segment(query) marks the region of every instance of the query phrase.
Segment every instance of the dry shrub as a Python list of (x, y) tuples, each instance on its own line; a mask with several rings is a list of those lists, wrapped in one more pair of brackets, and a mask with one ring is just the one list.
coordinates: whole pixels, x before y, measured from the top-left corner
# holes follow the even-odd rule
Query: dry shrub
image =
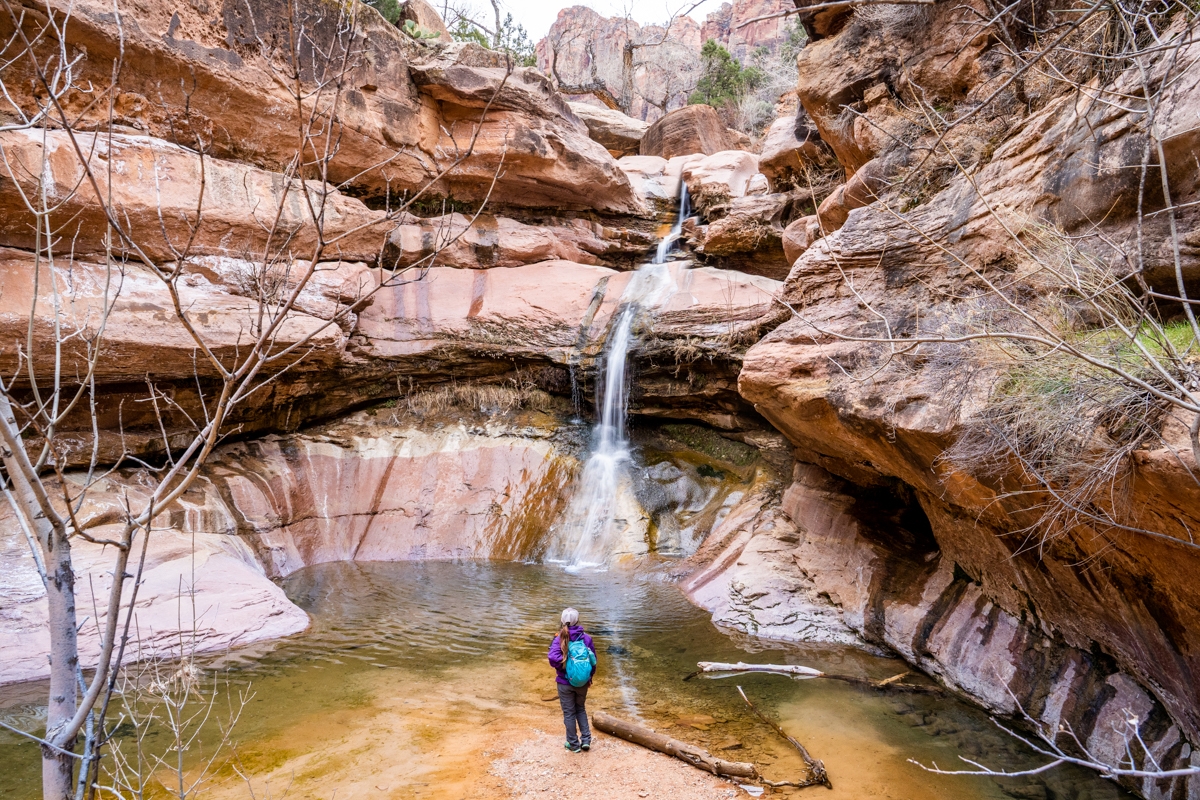
[(421, 391), (406, 397), (405, 402), (409, 412), (421, 415), (439, 415), (455, 410), (468, 410), (485, 414), (506, 414), (523, 409), (549, 410), (554, 398), (528, 381), (516, 378), (501, 384), (469, 383), (452, 383)]
[(897, 4), (869, 4), (857, 6), (853, 12), (854, 21), (867, 28), (876, 29), (885, 29), (898, 36), (911, 36), (923, 31), (929, 23), (931, 15), (931, 6), (925, 5)]
[[(1186, 323), (1163, 323), (1105, 260), (1083, 252), (1068, 237), (1047, 226), (1027, 224), (1019, 233), (1028, 247), (1023, 265), (1011, 275), (1012, 294), (1021, 296), (1021, 307), (1042, 324), (1038, 327), (988, 292), (958, 306), (955, 317), (941, 332), (950, 336), (990, 331), (995, 337), (939, 349), (936, 374), (994, 375), (986, 407), (963, 423), (960, 436), (942, 458), (967, 473), (998, 480), (1016, 471), (1024, 485), (1009, 494), (1029, 497), (1026, 510), (1035, 512), (1038, 541), (1083, 522), (1102, 529), (1128, 525), (1127, 495), (1134, 451), (1159, 443), (1170, 403), (1112, 371), (1117, 368), (1161, 391), (1171, 392), (1163, 371), (1183, 381), (1192, 369), (1190, 353), (1196, 348), (1191, 329)], [(1014, 340), (1011, 334), (1036, 334), (1063, 345)]]

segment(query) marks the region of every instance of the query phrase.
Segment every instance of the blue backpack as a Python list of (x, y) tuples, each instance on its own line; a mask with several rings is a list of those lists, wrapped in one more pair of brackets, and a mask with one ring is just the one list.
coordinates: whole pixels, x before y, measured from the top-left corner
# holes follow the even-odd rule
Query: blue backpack
[(565, 667), (565, 674), (570, 684), (575, 687), (583, 687), (590, 681), (597, 658), (582, 640), (576, 640), (569, 643)]

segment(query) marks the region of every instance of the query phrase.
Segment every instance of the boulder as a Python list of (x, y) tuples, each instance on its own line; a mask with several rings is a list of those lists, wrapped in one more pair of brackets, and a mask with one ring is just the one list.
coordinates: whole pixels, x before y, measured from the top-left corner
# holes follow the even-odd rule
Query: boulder
[(688, 164), (683, 170), (683, 177), (686, 182), (694, 206), (705, 214), (733, 199), (745, 196), (752, 180), (758, 172), (758, 157), (751, 153), (738, 150), (726, 150)]
[(632, 155), (623, 157), (618, 160), (618, 165), (626, 174), (635, 192), (649, 207), (678, 197), (678, 178), (673, 188), (666, 179), (665, 174), (669, 162), (661, 157)]
[(703, 227), (703, 234), (695, 246), (706, 259), (723, 267), (781, 280), (787, 276), (792, 260), (786, 258), (782, 238), (785, 232), (783, 221), (793, 206), (793, 198), (786, 193), (738, 198), (728, 203), (722, 216)]
[(767, 131), (761, 150), (759, 165), (761, 172), (770, 180), (773, 190), (795, 186), (804, 187), (806, 183), (804, 173), (805, 165), (819, 171), (833, 161), (832, 151), (821, 141), (819, 132), (809, 120), (802, 106), (798, 106), (796, 116), (776, 119)]
[(817, 214), (822, 229), (827, 233), (838, 229), (844, 225), (851, 211), (867, 206), (879, 199), (888, 187), (885, 173), (886, 165), (879, 159), (875, 159), (863, 165), (845, 184), (836, 188), (818, 207)]
[(785, 228), (781, 236), (781, 241), (787, 263), (790, 267), (816, 239), (813, 228), (817, 227), (815, 233), (819, 233), (819, 224), (817, 215), (811, 215), (796, 219)]
[(749, 135), (745, 133), (729, 127), (727, 131), (733, 149), (750, 150), (753, 148), (753, 141)]
[(641, 259), (655, 248), (656, 240), (652, 234), (626, 228), (616, 228), (583, 219), (546, 219), (535, 225), (528, 225), (505, 217), (483, 214), (473, 218), (458, 213), (425, 219), (412, 218), (396, 228), (390, 236), (383, 263), (389, 269), (434, 265), (468, 268), (512, 267), (547, 261), (562, 260), (585, 264), (628, 265)]
[(628, 156), (621, 159), (618, 163), (628, 176), (635, 190), (650, 207), (659, 206), (664, 210), (675, 210), (683, 183), (682, 172), (688, 165), (703, 158), (702, 154), (682, 155), (669, 160), (656, 156)]
[(638, 155), (641, 141), (650, 123), (635, 119), (615, 110), (579, 102), (568, 103), (573, 113), (585, 122), (592, 139), (606, 148), (615, 158)]
[(431, 5), (424, 0), (405, 0), (402, 4), (401, 20), (411, 20), (425, 32), (439, 34), (436, 38), (437, 43), (449, 43), (453, 41), (452, 35), (441, 16)]
[(678, 109), (667, 114), (650, 126), (642, 138), (640, 154), (658, 156), (669, 159), (678, 156), (698, 153), (708, 155), (723, 151), (735, 149), (737, 144), (725, 126), (716, 110), (707, 105), (697, 104)]
[(746, 194), (749, 196), (762, 196), (772, 193), (768, 179), (760, 172), (752, 176), (747, 186)]

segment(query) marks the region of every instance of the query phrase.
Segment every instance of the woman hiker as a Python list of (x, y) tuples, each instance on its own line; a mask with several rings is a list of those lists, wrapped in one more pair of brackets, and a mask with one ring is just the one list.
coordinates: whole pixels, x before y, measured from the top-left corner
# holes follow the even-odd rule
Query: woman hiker
[(591, 734), (585, 706), (587, 693), (594, 675), (597, 662), (593, 640), (578, 623), (579, 613), (573, 608), (566, 608), (561, 615), (561, 629), (552, 640), (548, 654), (549, 663), (557, 671), (556, 684), (566, 730), (565, 748), (572, 752), (588, 751), (591, 745)]

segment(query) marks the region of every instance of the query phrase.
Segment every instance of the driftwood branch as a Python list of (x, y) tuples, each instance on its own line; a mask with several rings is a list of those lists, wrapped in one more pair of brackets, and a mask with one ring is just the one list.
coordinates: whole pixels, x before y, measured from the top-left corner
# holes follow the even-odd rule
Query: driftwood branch
[[(794, 785), (802, 788), (808, 786), (823, 785), (832, 790), (832, 785), (822, 761), (813, 758), (802, 743), (787, 733), (776, 723), (761, 713), (747, 697), (741, 686), (737, 686), (737, 691), (756, 716), (797, 749), (809, 770), (810, 776), (808, 780)], [(777, 783), (772, 785), (783, 785)]]
[(669, 755), (718, 776), (754, 780), (760, 779), (757, 770), (753, 764), (742, 762), (729, 762), (715, 757), (703, 749), (657, 732), (643, 725), (617, 718), (602, 712), (594, 712), (592, 716), (593, 725), (601, 731), (649, 749)]
[(786, 675), (798, 680), (821, 678), (870, 687), (877, 690), (890, 690), (924, 694), (944, 694), (945, 690), (940, 686), (934, 685), (906, 683), (902, 681), (911, 673), (904, 672), (880, 681), (875, 681), (857, 676), (822, 672), (814, 668), (797, 665), (781, 665), (711, 662), (698, 662), (699, 669), (685, 677), (686, 681), (705, 674), (730, 673), (723, 678), (735, 674), (754, 673)]

